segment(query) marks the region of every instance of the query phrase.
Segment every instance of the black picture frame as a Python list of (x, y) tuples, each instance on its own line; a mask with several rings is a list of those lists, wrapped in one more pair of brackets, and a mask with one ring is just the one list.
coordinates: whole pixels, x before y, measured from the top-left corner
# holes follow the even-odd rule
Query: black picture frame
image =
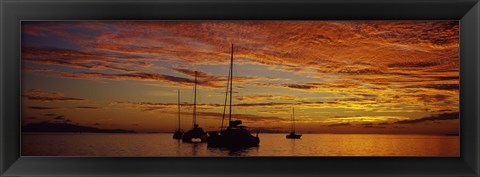
[[(478, 0), (305, 0), (144, 0), (137, 1), (127, 0), (0, 0), (1, 45), (0, 76), (0, 176), (177, 176), (458, 176), (480, 176), (479, 130), (480, 72), (480, 4)], [(461, 119), (460, 138), (461, 147), (460, 157), (20, 157), (20, 21), (25, 20), (241, 20), (460, 20), (460, 115)]]

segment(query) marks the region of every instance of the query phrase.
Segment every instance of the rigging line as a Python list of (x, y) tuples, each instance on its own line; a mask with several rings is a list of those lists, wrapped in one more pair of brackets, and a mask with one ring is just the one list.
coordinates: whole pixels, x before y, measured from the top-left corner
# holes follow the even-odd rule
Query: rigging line
[(233, 42), (232, 45), (231, 52), (231, 56), (230, 73), (230, 97), (229, 114), (229, 127), (231, 126), (230, 123), (231, 125), (232, 111), (232, 94), (233, 86), (232, 88), (233, 84), (233, 51), (234, 53), (233, 48)]
[[(233, 72), (236, 76), (240, 77), (240, 75), (238, 73), (237, 66), (234, 65), (232, 66)], [(240, 92), (239, 90), (242, 89), (237, 86), (237, 90), (238, 91), (234, 92), (237, 96), (237, 97), (241, 97), (243, 96)], [(238, 108), (237, 110), (233, 110), (233, 111), (237, 111), (238, 114), (240, 112), (245, 114), (246, 112), (246, 110), (244, 109), (239, 111)], [(239, 101), (240, 103), (244, 103), (243, 101)], [(233, 81), (233, 76), (232, 79)]]
[(220, 133), (223, 129), (224, 121), (225, 117), (226, 109), (228, 97), (229, 86), (230, 78), (230, 68), (229, 71), (227, 79), (227, 85), (225, 95), (225, 99), (223, 112), (222, 117), (221, 126)]
[[(233, 74), (240, 78), (237, 79), (241, 80), (240, 75), (238, 71), (238, 66), (234, 65), (233, 62), (233, 43), (232, 45), (232, 71), (233, 69), (232, 73), (232, 77), (231, 82), (233, 82)], [(239, 88), (237, 85), (237, 91), (233, 92), (234, 93), (238, 96), (237, 97), (241, 98), (243, 96), (241, 92), (241, 91), (238, 90), (243, 89), (241, 90), (245, 92), (245, 88)], [(238, 110), (238, 109), (236, 110), (231, 110), (233, 111), (237, 111), (237, 113), (242, 113), (246, 114), (247, 113), (247, 109)], [(246, 102), (240, 101), (239, 101), (240, 103), (244, 103)], [(233, 86), (231, 89), (233, 90)], [(233, 94), (232, 95), (233, 97)], [(233, 115), (233, 112), (232, 113)]]
[(195, 76), (194, 91), (194, 100), (193, 115), (193, 125), (194, 127), (197, 123), (196, 118), (196, 95), (197, 85), (196, 87), (197, 81), (197, 71), (195, 71)]
[(180, 89), (178, 89), (178, 99), (177, 103), (178, 111), (178, 130), (180, 130), (180, 123), (181, 125), (180, 121), (181, 123), (180, 118)]
[[(193, 88), (191, 91), (191, 97), (192, 101), (191, 99), (192, 103), (191, 101), (192, 104), (187, 103), (187, 105), (190, 112), (191, 109), (193, 113), (193, 107), (194, 107), (192, 102), (195, 102), (195, 91)], [(194, 123), (193, 123), (195, 115), (194, 117), (194, 112), (192, 115), (192, 128), (193, 126)], [(195, 86), (195, 80), (194, 82), (194, 88)]]

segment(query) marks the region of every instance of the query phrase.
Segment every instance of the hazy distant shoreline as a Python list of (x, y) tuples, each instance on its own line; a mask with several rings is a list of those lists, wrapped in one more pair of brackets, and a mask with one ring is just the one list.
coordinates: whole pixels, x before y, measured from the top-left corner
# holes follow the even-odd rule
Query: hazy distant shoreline
[[(22, 133), (81, 133), (110, 133), (133, 134), (169, 134), (174, 132), (138, 132), (133, 130), (117, 129), (104, 129), (93, 127), (79, 125), (64, 123), (57, 123), (41, 122), (39, 123), (33, 123), (22, 126)], [(368, 133), (304, 133), (298, 132), (304, 134), (360, 134), (383, 135), (425, 135), (446, 136), (459, 136), (459, 134), (400, 134), (390, 134)], [(289, 132), (259, 132), (259, 134), (286, 134)]]
[(27, 132), (36, 133), (40, 132), (57, 133), (84, 133), (82, 132), (89, 133), (135, 133), (137, 132), (132, 130), (118, 129), (102, 129), (94, 127), (84, 126), (65, 123), (57, 123), (42, 122), (38, 123), (33, 123), (22, 126), (22, 132)]

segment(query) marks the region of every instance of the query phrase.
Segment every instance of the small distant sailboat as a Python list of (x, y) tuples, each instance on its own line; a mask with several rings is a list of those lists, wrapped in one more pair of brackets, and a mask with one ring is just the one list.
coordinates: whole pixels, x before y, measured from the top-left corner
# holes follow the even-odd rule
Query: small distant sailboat
[[(225, 97), (225, 102), (221, 127), (220, 132), (209, 132), (208, 143), (207, 141), (209, 147), (218, 147), (223, 148), (238, 149), (258, 146), (260, 141), (258, 135), (258, 131), (256, 136), (254, 136), (248, 131), (246, 126), (241, 126), (242, 122), (241, 120), (236, 120), (232, 121), (232, 94), (233, 86), (232, 88), (233, 80), (233, 45), (232, 43), (231, 56), (231, 61), (229, 75), (227, 83), (227, 89)], [(223, 130), (223, 121), (225, 117), (228, 93), (230, 97), (229, 112), (229, 124), (226, 130)]]
[(177, 130), (173, 135), (173, 139), (182, 139), (182, 138), (184, 134), (183, 130), (181, 130), (180, 125), (180, 90), (178, 90), (178, 99), (177, 103), (178, 111), (178, 126)]
[(296, 134), (295, 129), (295, 113), (294, 108), (292, 108), (291, 123), (291, 130), (290, 134), (286, 135), (286, 138), (289, 139), (300, 139), (302, 135), (300, 134)]
[(183, 142), (192, 143), (203, 143), (207, 141), (207, 135), (201, 127), (197, 124), (196, 115), (196, 95), (197, 75), (197, 71), (195, 71), (194, 91), (194, 98), (193, 117), (193, 128), (185, 133), (182, 138)]

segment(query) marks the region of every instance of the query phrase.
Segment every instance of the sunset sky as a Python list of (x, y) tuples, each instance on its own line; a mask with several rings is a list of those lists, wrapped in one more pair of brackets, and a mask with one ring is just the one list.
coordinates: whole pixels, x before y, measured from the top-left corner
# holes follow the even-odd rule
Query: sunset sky
[(177, 90), (180, 89), (182, 130), (191, 129), (193, 96), (193, 73), (198, 70), (197, 113), (198, 122), (206, 131), (218, 130), (221, 122), (230, 58), (231, 44), (234, 44), (234, 82), (233, 117), (243, 120), (244, 125), (261, 132), (289, 132), (291, 109), (295, 108), (297, 131), (301, 133), (385, 133), (450, 134), (459, 132), (459, 26), (457, 21), (78, 21), (24, 22), (22, 24), (22, 120), (24, 125), (37, 122), (68, 123), (108, 129), (118, 128), (134, 130), (140, 132), (173, 132), (177, 127)]

